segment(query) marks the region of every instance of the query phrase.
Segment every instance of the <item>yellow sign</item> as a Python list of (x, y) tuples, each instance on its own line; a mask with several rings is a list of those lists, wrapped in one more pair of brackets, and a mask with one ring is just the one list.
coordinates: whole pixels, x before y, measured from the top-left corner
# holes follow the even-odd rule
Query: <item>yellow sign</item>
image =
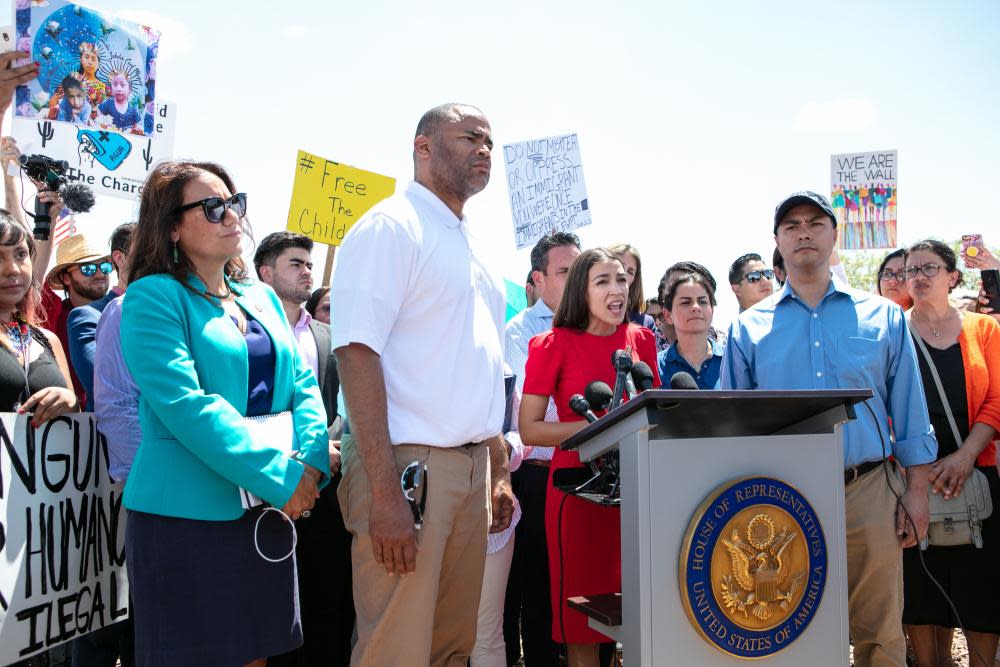
[(395, 189), (395, 179), (385, 176), (328, 160), (300, 150), (297, 155), (295, 176), (286, 230), (307, 236), (316, 242), (339, 247), (347, 232), (373, 205), (393, 194)]

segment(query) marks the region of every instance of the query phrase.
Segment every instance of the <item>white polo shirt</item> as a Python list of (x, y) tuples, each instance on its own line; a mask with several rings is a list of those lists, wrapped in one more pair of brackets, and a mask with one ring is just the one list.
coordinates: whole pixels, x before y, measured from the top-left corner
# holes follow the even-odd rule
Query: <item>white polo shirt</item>
[(470, 236), (466, 219), (458, 219), (435, 194), (414, 181), (403, 191), (376, 205), (351, 228), (338, 252), (331, 290), (333, 349), (353, 343), (364, 344), (380, 355), (386, 384), (389, 434), (393, 444), (407, 443), (449, 447), (483, 440), (501, 433), (505, 409), (502, 344), (505, 313), (503, 283), (488, 269)]

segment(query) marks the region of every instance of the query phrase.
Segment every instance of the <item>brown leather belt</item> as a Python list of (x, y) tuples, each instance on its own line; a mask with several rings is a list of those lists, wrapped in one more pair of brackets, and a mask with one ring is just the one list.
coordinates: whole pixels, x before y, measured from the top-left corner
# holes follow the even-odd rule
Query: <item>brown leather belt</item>
[(538, 467), (549, 468), (551, 464), (551, 460), (533, 459), (524, 459), (521, 463)]
[(844, 470), (844, 478), (845, 486), (849, 485), (860, 477), (882, 465), (884, 460), (866, 462), (861, 464)]

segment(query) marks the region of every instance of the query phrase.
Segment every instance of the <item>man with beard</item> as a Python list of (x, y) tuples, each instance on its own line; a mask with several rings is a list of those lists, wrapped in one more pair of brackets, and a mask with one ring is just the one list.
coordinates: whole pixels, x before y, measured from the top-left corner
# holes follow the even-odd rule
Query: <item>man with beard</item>
[(269, 659), (268, 667), (288, 667), (317, 664), (346, 665), (349, 660), (354, 622), (354, 607), (352, 599), (350, 553), (351, 535), (347, 532), (336, 495), (339, 484), (341, 421), (337, 413), (337, 400), (340, 384), (335, 358), (331, 350), (329, 326), (312, 318), (304, 306), (311, 295), (313, 285), (312, 240), (305, 236), (286, 231), (271, 233), (261, 241), (253, 258), (258, 279), (272, 287), (279, 298), (298, 345), (299, 352), (317, 376), (328, 418), (327, 425), (330, 432), (331, 483), (325, 487), (310, 514), (296, 521), (298, 539), (296, 552), (301, 618), (305, 643), (299, 649)]
[(482, 261), (489, 255), (479, 245), (463, 212), (466, 201), (488, 185), (493, 144), (490, 125), (476, 107), (447, 103), (427, 111), (418, 123), (413, 145), (415, 179), (401, 192), (375, 206), (347, 233), (339, 254), (331, 292), (333, 341), (346, 399), (348, 428), (342, 447), (344, 480), (338, 491), (348, 530), (353, 533), (352, 556), (358, 639), (352, 657), (353, 665), (466, 665), (473, 647), (489, 531), (504, 531), (514, 514), (506, 446), (501, 435), (505, 410), (503, 343), (505, 304), (503, 282)]
[[(43, 305), (46, 310), (49, 328), (56, 333), (65, 350), (70, 350), (68, 319), (72, 309), (84, 306), (104, 297), (109, 290), (109, 275), (114, 270), (109, 254), (91, 244), (84, 234), (78, 234), (66, 238), (58, 247), (55, 264), (46, 278), (47, 294), (43, 292)], [(70, 370), (74, 390), (81, 405), (87, 405), (87, 396), (70, 359)], [(58, 289), (64, 290), (65, 298), (60, 301), (53, 292)]]

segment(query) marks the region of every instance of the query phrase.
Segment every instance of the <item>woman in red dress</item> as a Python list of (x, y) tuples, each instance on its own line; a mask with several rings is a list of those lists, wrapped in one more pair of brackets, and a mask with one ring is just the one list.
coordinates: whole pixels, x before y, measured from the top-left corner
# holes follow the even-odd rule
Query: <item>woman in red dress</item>
[[(531, 339), (519, 416), (520, 434), (525, 444), (554, 447), (586, 425), (586, 421), (568, 407), (572, 394), (583, 394), (588, 383), (599, 380), (613, 386), (616, 375), (611, 360), (615, 351), (630, 348), (634, 360), (643, 360), (654, 371), (654, 386), (659, 386), (654, 335), (649, 329), (626, 322), (629, 289), (621, 260), (607, 250), (601, 248), (584, 251), (571, 266), (563, 297), (553, 319), (553, 329)], [(621, 591), (620, 520), (619, 508), (602, 506), (566, 494), (552, 487), (552, 475), (559, 469), (583, 467), (576, 452), (556, 450), (552, 461), (546, 504), (546, 524), (550, 569), (554, 641), (566, 643), (569, 666), (599, 664), (599, 645), (609, 639), (588, 627), (586, 616), (567, 607), (565, 600), (572, 596), (610, 593)], [(550, 396), (555, 400), (560, 422), (546, 422), (544, 418)]]

